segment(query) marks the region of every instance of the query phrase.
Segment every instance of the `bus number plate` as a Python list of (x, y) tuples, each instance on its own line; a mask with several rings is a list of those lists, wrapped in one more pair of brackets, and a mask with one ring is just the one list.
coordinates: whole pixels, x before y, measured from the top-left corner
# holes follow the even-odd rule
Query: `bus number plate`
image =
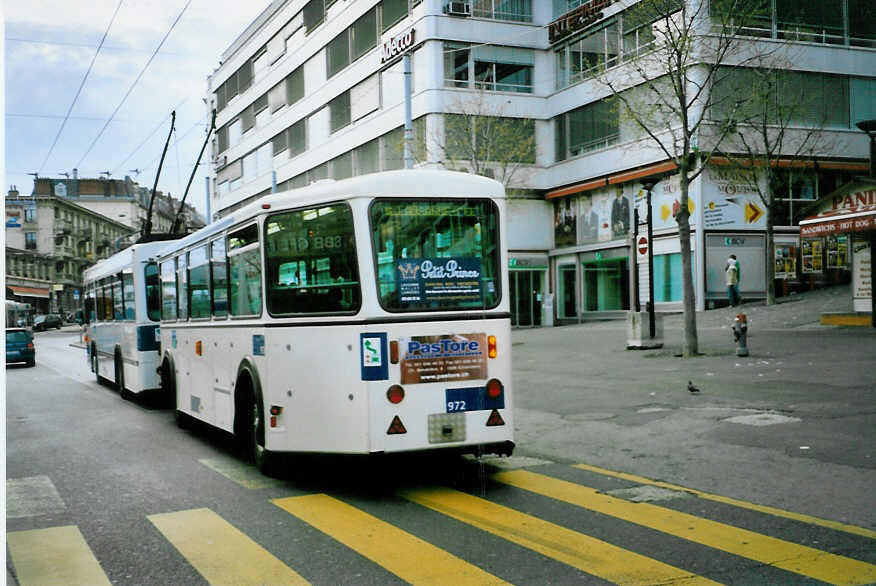
[(484, 387), (473, 387), (467, 388), (446, 389), (445, 394), (445, 404), (447, 413), (453, 413), (480, 410), (484, 407), (479, 406), (483, 403), (482, 396), (484, 391)]

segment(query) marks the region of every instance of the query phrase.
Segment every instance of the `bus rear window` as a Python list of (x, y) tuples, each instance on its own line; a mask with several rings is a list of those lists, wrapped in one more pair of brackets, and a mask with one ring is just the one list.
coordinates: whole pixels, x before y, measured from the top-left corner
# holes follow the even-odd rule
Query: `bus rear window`
[(500, 298), (498, 212), (492, 201), (484, 199), (438, 200), (394, 200), (377, 200), (371, 205), (370, 212), (378, 289), (382, 306), (389, 311), (455, 310), (496, 307)]
[(344, 203), (288, 212), (269, 216), (265, 223), (266, 263), (266, 279), (268, 291), (268, 310), (273, 315), (316, 313), (349, 313), (358, 311), (361, 297), (351, 208)]

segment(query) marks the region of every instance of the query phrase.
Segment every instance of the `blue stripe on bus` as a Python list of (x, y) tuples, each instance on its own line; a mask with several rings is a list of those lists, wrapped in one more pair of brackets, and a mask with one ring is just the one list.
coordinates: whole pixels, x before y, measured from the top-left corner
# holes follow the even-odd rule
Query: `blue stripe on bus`
[(149, 325), (145, 326), (137, 326), (137, 351), (147, 351), (158, 350), (159, 346), (157, 331), (159, 327), (158, 325)]

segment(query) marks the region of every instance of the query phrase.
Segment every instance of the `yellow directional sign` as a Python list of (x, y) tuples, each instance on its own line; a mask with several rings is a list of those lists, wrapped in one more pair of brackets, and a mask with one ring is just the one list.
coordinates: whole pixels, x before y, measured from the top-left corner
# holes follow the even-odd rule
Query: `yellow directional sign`
[(755, 202), (750, 200), (745, 203), (744, 211), (745, 219), (746, 223), (756, 223), (760, 219), (764, 212)]

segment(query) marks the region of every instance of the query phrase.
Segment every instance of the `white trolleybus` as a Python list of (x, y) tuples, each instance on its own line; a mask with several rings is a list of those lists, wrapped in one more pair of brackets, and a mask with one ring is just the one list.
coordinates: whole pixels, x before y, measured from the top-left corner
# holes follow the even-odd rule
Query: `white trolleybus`
[(234, 434), (264, 473), (275, 468), (279, 453), (373, 454), (442, 449), (510, 455), (513, 449), (511, 347), (503, 186), (487, 178), (445, 171), (417, 170), (378, 173), (335, 182), (323, 181), (302, 189), (269, 195), (168, 246), (160, 252), (162, 385), (174, 398), (181, 426), (191, 417)]
[(85, 343), (91, 367), (99, 382), (106, 381), (112, 382), (124, 398), (146, 391), (160, 389), (160, 377), (157, 370), (160, 364), (158, 328), (160, 317), (160, 285), (158, 275), (158, 266), (153, 257), (169, 244), (166, 240), (133, 245), (87, 269), (84, 273), (85, 302), (84, 317), (86, 324)]

